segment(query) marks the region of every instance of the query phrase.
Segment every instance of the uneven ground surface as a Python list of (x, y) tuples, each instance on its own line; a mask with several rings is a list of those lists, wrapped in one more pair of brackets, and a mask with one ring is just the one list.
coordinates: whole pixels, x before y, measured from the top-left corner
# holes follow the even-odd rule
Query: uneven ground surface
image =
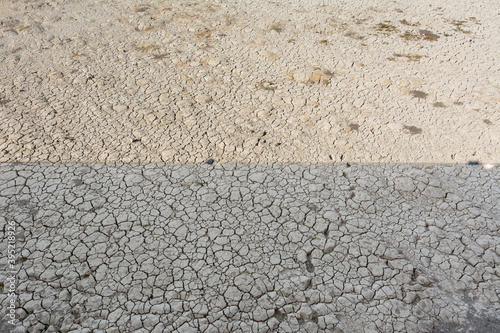
[(497, 332), (500, 327), (500, 205), (500, 174), (497, 169), (484, 170), (482, 166), (316, 166), (194, 165), (188, 166), (75, 164), (3, 164), (0, 169), (0, 204), (3, 225), (13, 221), (18, 229), (18, 319), (32, 332), (92, 332), (198, 332), (318, 332)]
[[(500, 332), (500, 110), (500, 16), (496, 1), (305, 1), (48, 1), (2, 1), (0, 9), (0, 140), (1, 302), (0, 332), (171, 332)], [(15, 298), (10, 296), (8, 251), (15, 245)], [(15, 299), (16, 326), (10, 326), (7, 305)], [(15, 227), (15, 241), (8, 237)]]
[(2, 2), (0, 62), (0, 109), (0, 161), (201, 163), (210, 158), (219, 163), (234, 162), (257, 164), (294, 163), (320, 164), (343, 161), (366, 163), (461, 163), (471, 161), (496, 162), (500, 160), (500, 119), (498, 107), (500, 100), (500, 21), (495, 1), (475, 1), (466, 5), (461, 1), (305, 1), (241, 1), (220, 2), (210, 1), (36, 1)]

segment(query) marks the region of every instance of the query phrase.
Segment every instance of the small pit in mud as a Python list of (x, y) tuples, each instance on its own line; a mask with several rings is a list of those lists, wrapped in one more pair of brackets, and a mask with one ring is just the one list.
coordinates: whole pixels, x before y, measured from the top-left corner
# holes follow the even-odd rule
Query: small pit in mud
[(415, 126), (409, 126), (405, 125), (404, 128), (405, 132), (410, 133), (408, 134), (415, 135), (420, 134), (422, 133), (422, 129)]
[(428, 95), (428, 94), (422, 91), (416, 90), (411, 90), (409, 93), (414, 97), (420, 99), (425, 99)]
[(431, 41), (437, 41), (439, 37), (438, 35), (428, 30), (425, 30), (421, 29), (420, 31), (419, 29), (419, 33), (423, 38), (424, 40)]

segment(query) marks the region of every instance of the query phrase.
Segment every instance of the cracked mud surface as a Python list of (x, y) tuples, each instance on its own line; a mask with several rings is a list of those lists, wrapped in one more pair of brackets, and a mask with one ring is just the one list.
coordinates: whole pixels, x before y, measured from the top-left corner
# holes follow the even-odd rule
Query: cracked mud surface
[(457, 332), (495, 332), (500, 326), (500, 238), (497, 233), (500, 226), (500, 175), (497, 169), (485, 170), (479, 166), (448, 167), (442, 166), (301, 166), (195, 165), (189, 166), (73, 164), (5, 164), (1, 166), (0, 207), (3, 212), (2, 223), (12, 220), (18, 225), (19, 259), (19, 317), (30, 332), (80, 332), (84, 328), (106, 332), (188, 332), (269, 331), (292, 332)]
[[(46, 1), (3, 1), (0, 6), (0, 219), (1, 223), (0, 332), (255, 332), (500, 332), (500, 136), (499, 17), (494, 0), (481, 0), (470, 4), (459, 1), (263, 1)], [(16, 328), (8, 324), (8, 238), (11, 224), (16, 226)]]
[[(372, 1), (371, 5), (350, 1), (304, 1), (259, 3), (238, 0), (229, 3), (213, 1), (147, 1), (140, 4), (134, 1), (33, 1), (3, 2), (0, 26), (0, 110), (0, 162), (201, 163), (212, 157), (217, 163), (284, 164), (288, 163), (317, 164), (347, 161), (361, 163), (498, 163), (500, 159), (500, 120), (498, 107), (500, 96), (498, 16), (488, 0), (466, 5), (461, 1), (424, 1), (419, 3)], [(418, 127), (419, 133), (407, 133), (406, 127)]]

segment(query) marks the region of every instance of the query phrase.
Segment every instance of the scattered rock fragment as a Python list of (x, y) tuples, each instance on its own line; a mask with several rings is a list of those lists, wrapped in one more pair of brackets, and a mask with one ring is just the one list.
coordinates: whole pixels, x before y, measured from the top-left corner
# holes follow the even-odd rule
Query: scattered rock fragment
[(421, 30), (420, 28), (419, 33), (424, 39), (424, 40), (431, 41), (437, 41), (439, 37), (439, 36), (432, 32), (428, 30), (422, 29)]
[(330, 83), (330, 79), (333, 75), (332, 71), (327, 70), (323, 70), (317, 67), (308, 68), (296, 71), (293, 75), (293, 79), (299, 83), (312, 83), (310, 84), (320, 83), (326, 85)]

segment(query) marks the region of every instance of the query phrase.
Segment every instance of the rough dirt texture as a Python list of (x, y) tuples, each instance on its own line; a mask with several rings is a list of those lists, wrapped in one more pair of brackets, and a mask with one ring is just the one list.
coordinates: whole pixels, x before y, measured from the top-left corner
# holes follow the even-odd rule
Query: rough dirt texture
[(497, 332), (500, 325), (500, 209), (500, 175), (497, 169), (485, 170), (479, 166), (448, 167), (376, 166), (288, 166), (282, 167), (235, 165), (213, 166), (205, 165), (183, 166), (5, 164), (0, 169), (0, 208), (3, 212), (2, 223), (13, 220), (18, 228), (19, 304), (18, 317), (31, 332), (80, 332), (85, 330), (102, 332), (237, 332), (461, 332)]
[(219, 163), (232, 162), (259, 164), (292, 163), (320, 164), (343, 161), (366, 163), (460, 163), (472, 161), (500, 162), (500, 62), (498, 58), (500, 41), (498, 11), (491, 0), (465, 4), (461, 1), (367, 1), (326, 1), (303, 1), (291, 2), (233, 1), (229, 4), (212, 1), (100, 1), (2, 2), (0, 91), (1, 161), (196, 163), (212, 157)]
[[(404, 332), (500, 332), (500, 59), (500, 19), (497, 1), (426, 0), (422, 1), (167, 1), (34, 1), (1, 1), (0, 6), (0, 246), (0, 332), (343, 332), (347, 333)], [(15, 304), (15, 325), (9, 324), (10, 302)]]

